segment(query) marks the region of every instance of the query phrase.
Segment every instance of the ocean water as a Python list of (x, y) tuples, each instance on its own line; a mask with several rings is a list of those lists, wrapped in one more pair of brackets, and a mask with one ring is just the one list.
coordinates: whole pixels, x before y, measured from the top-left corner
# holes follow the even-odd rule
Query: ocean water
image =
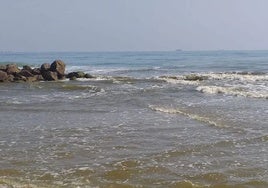
[(66, 80), (55, 82), (21, 83), (0, 83), (0, 187), (107, 187), (111, 188), (130, 187), (227, 188), (264, 188), (268, 187), (268, 51), (203, 51), (195, 52), (181, 51), (179, 52), (131, 52), (51, 53), (0, 53), (0, 64), (15, 63), (21, 66), (26, 64), (37, 68), (44, 62), (51, 62), (55, 59), (62, 59), (67, 65), (67, 72), (82, 70), (97, 77), (92, 79), (80, 79), (73, 81)]

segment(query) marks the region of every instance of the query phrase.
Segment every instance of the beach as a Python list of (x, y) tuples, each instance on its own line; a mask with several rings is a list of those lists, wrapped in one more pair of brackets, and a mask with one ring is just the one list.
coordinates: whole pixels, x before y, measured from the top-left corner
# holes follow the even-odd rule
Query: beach
[(248, 187), (261, 188), (268, 188), (268, 51), (168, 51), (164, 52), (52, 52), (43, 53), (5, 52), (0, 53), (0, 65), (15, 63), (20, 67), (28, 65), (35, 69), (45, 63), (51, 63), (56, 59), (61, 59), (66, 65), (66, 73), (81, 71), (93, 76), (91, 78), (61, 79), (56, 81), (14, 82), (0, 82), (0, 187), (179, 187), (218, 188)]

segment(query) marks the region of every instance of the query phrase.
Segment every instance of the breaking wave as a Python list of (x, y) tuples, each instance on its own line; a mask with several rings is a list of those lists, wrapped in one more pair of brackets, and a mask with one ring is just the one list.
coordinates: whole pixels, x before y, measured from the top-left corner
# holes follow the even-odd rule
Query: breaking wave
[(174, 108), (158, 107), (160, 106), (149, 105), (149, 108), (155, 111), (157, 111), (172, 114), (180, 114), (185, 116), (191, 119), (207, 124), (211, 126), (219, 127), (224, 128), (228, 128), (228, 126), (215, 121), (207, 117), (196, 115), (198, 114), (192, 114), (180, 109)]
[(268, 74), (261, 72), (228, 72), (226, 73), (210, 73), (190, 74), (175, 76), (160, 76), (158, 79), (162, 80), (169, 83), (196, 86), (196, 90), (203, 93), (214, 94), (221, 94), (247, 97), (268, 99)]
[(195, 85), (201, 82), (201, 81), (212, 80), (237, 81), (251, 82), (264, 81), (268, 81), (268, 74), (266, 73), (261, 73), (241, 72), (233, 72), (227, 73), (229, 72), (225, 73), (204, 73), (190, 74), (174, 76), (172, 75), (165, 76), (161, 76), (158, 78), (171, 83), (182, 83), (188, 84)]
[(161, 76), (158, 78), (157, 79), (170, 83), (175, 84), (190, 85), (198, 85), (200, 84), (200, 80), (191, 80), (186, 78), (186, 76)]
[(238, 96), (248, 97), (257, 98), (261, 98), (268, 99), (268, 91), (266, 90), (259, 90), (252, 88), (250, 91), (250, 88), (236, 87), (230, 86), (232, 87), (214, 86), (199, 86), (195, 89), (198, 91), (209, 94), (222, 94)]
[(248, 82), (264, 81), (268, 81), (268, 75), (267, 73), (259, 72), (227, 72), (225, 73), (212, 73), (202, 74), (202, 76), (206, 77), (211, 80), (238, 80)]

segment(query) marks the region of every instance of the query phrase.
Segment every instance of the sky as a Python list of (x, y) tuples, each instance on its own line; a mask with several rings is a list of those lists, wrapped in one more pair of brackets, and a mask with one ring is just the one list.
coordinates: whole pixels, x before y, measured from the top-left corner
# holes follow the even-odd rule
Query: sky
[(0, 51), (28, 51), (32, 52), (47, 51), (166, 51), (178, 49), (187, 50), (268, 50), (268, 0), (0, 0)]

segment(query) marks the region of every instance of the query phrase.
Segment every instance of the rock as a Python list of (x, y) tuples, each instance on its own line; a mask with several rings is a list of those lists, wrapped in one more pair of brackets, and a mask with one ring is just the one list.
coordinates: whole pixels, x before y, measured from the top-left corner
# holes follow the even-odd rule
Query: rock
[(59, 79), (63, 78), (65, 74), (65, 68), (66, 66), (64, 62), (60, 60), (56, 60), (51, 64), (50, 69), (50, 71), (55, 72), (59, 73), (58, 74)]
[(42, 71), (42, 75), (44, 79), (44, 80), (49, 81), (54, 81), (58, 80), (58, 76), (57, 72), (48, 71), (44, 71), (43, 73)]
[[(31, 67), (27, 65), (23, 66), (23, 69), (20, 70), (15, 64), (1, 65), (0, 66), (0, 82), (32, 82), (45, 80), (46, 81), (56, 81), (56, 80), (65, 78), (66, 75), (64, 74), (65, 70), (65, 66), (66, 66), (63, 61), (59, 60), (55, 60), (52, 64), (46, 63), (42, 64), (40, 68), (31, 68)], [(87, 75), (83, 72), (74, 72), (74, 74), (72, 74), (72, 79), (81, 78), (86, 76)]]
[(40, 70), (41, 72), (48, 71), (50, 70), (50, 66), (52, 66), (48, 63), (45, 63), (41, 65)]
[(27, 80), (28, 79), (24, 76), (17, 74), (16, 74), (14, 78), (14, 81), (21, 82), (21, 81), (26, 82)]
[(24, 69), (22, 70), (17, 74), (27, 77), (33, 77), (34, 75), (29, 71)]
[(21, 80), (26, 82), (27, 80), (27, 79), (24, 75), (23, 77), (22, 75)]
[(78, 79), (74, 76), (68, 78), (71, 80), (76, 80)]
[(21, 71), (19, 69), (17, 66), (18, 65), (13, 64), (8, 64), (6, 67), (6, 73), (9, 74), (15, 74)]
[(30, 66), (26, 65), (24, 67), (23, 65), (23, 70), (26, 70), (30, 72), (32, 71), (32, 68)]
[(72, 72), (67, 75), (67, 78), (71, 79), (72, 78), (94, 78), (94, 76), (90, 75), (90, 74), (79, 71), (77, 72)]
[(75, 73), (75, 77), (80, 78), (84, 78), (85, 74), (86, 73), (80, 71)]
[(0, 71), (0, 82), (2, 82), (8, 80), (8, 74), (5, 72), (1, 70)]
[(13, 76), (15, 75), (10, 74), (12, 75), (8, 75), (8, 77), (7, 81), (12, 82), (13, 82), (15, 77)]
[(77, 78), (75, 76), (75, 72), (70, 72), (72, 73), (69, 73), (65, 76), (70, 79), (74, 77)]
[(95, 78), (95, 77), (87, 73), (87, 75), (86, 73), (84, 77), (87, 78)]
[(34, 75), (30, 77), (26, 77), (27, 80), (25, 81), (30, 82), (43, 81), (44, 79), (42, 75)]
[(42, 75), (34, 75), (34, 77), (35, 77), (37, 81), (43, 81), (44, 79)]
[(6, 71), (6, 65), (0, 65), (0, 70), (2, 71)]
[(72, 78), (73, 77), (80, 78), (84, 78), (85, 74), (86, 73), (80, 71), (78, 72), (72, 72), (67, 75), (67, 78)]
[(27, 82), (33, 82), (37, 81), (37, 77), (35, 76), (31, 76), (33, 77), (27, 77)]
[(32, 69), (31, 73), (34, 75), (41, 75), (41, 71), (40, 68), (35, 68), (33, 69)]

